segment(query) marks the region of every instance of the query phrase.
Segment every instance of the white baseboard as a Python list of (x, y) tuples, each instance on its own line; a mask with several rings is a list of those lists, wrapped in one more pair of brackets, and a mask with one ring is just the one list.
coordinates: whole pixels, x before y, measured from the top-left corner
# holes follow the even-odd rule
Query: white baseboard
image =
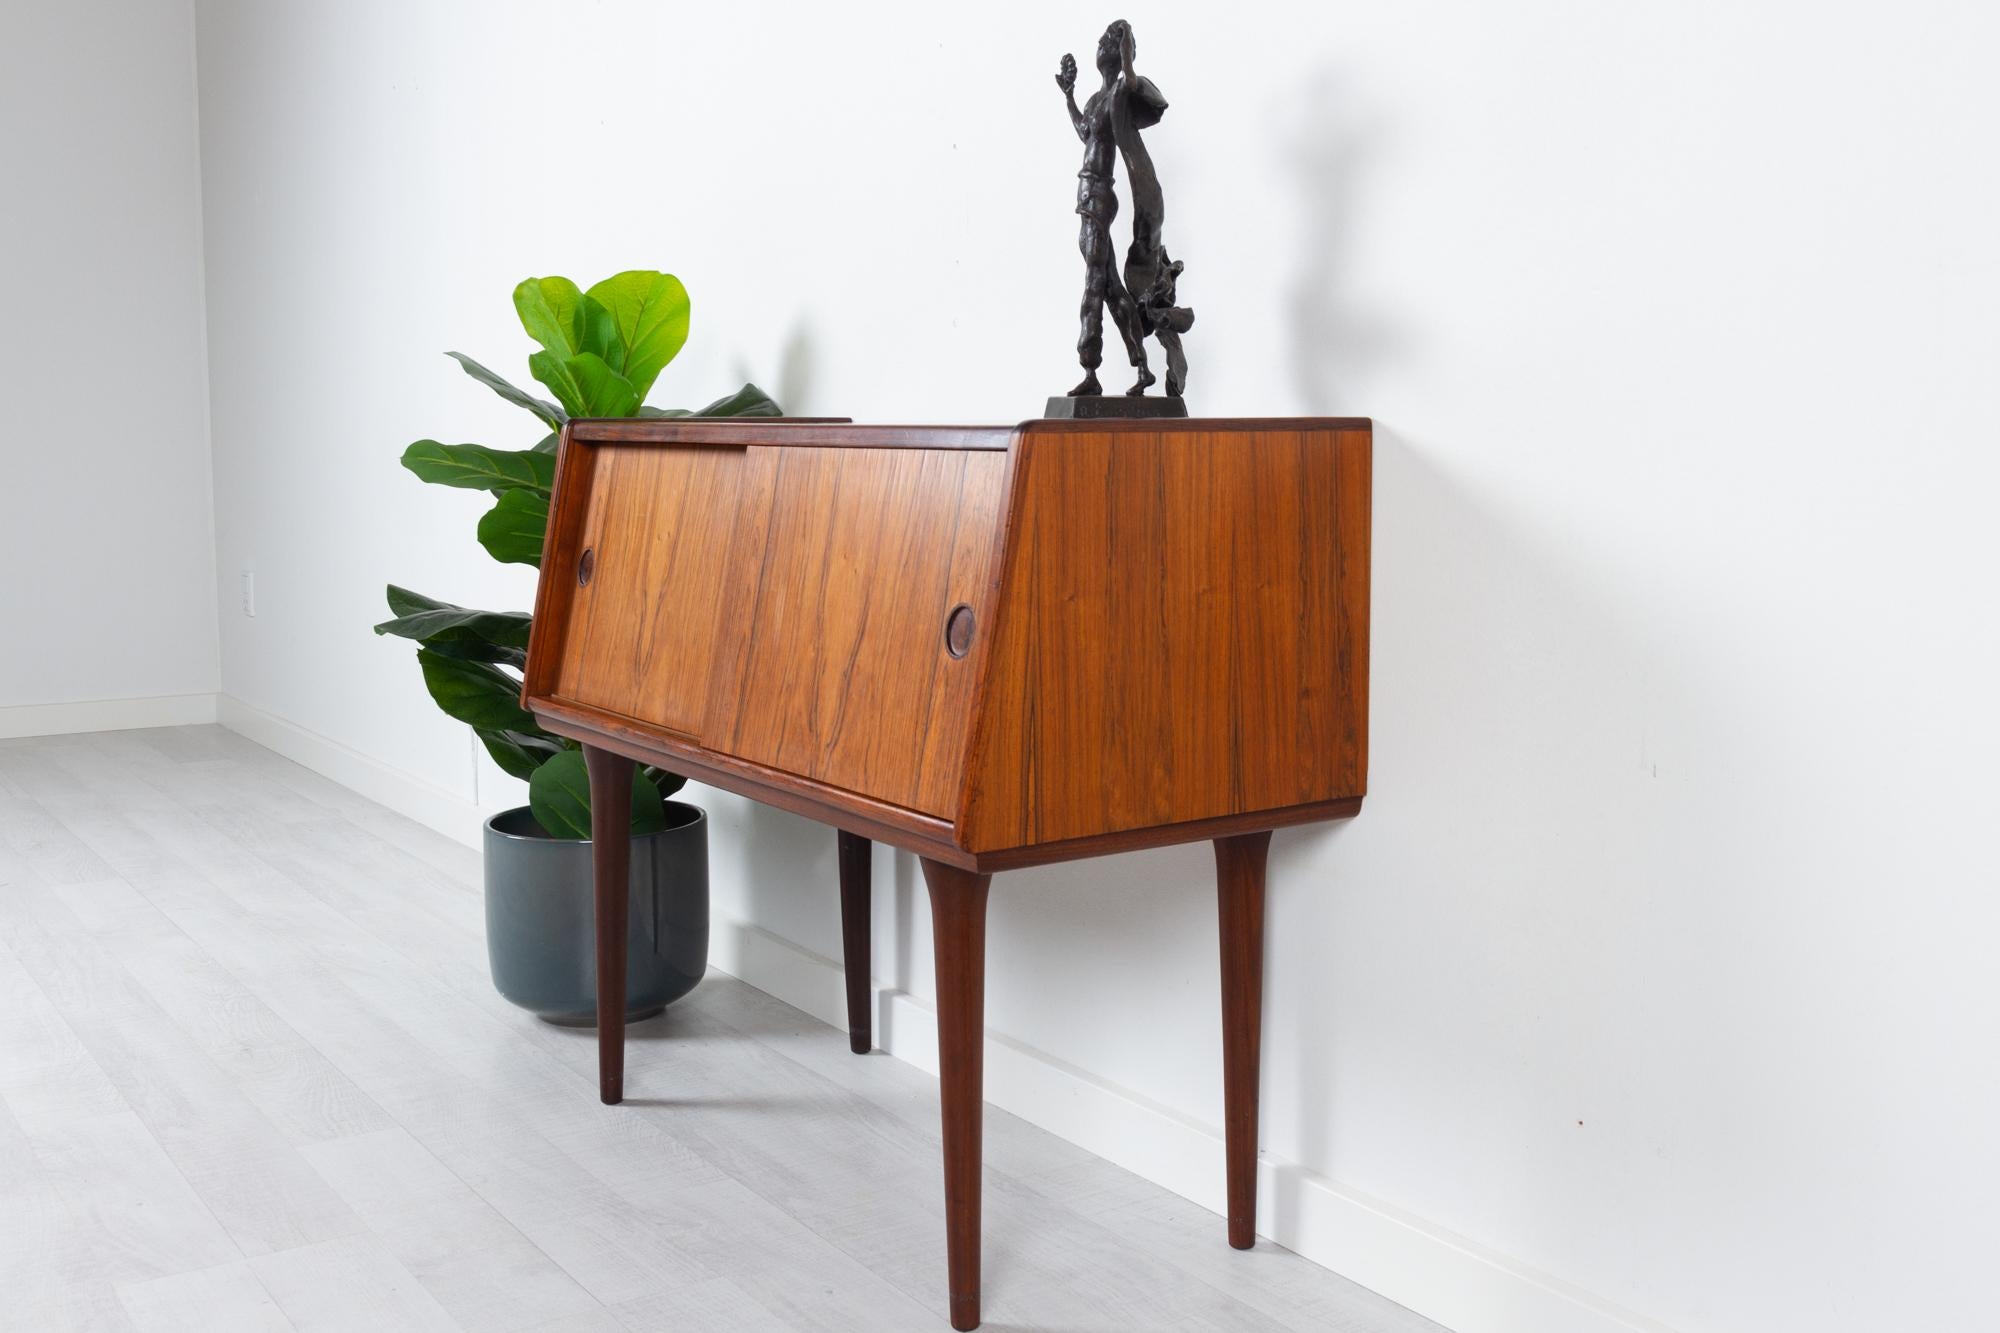
[[(1673, 1333), (1666, 1326), (1627, 1311), (1269, 1153), (1260, 1156), (1258, 1233), (1458, 1333)], [(1224, 1208), (1221, 1129), (1200, 1123), (1034, 1049), (989, 1033), (985, 1053), (985, 1100), (1220, 1214)], [(847, 1028), (842, 966), (752, 925), (716, 918), (711, 931), (712, 965), (841, 1030)], [(898, 1059), (936, 1074), (935, 1011), (903, 990), (876, 989), (874, 995), (876, 1045)]]
[(212, 723), (217, 720), (218, 695), (206, 693), (0, 707), (0, 739)]
[(463, 844), (476, 847), (481, 843), (482, 812), (477, 804), (464, 796), (413, 777), (331, 739), (225, 694), (218, 697), (214, 714), (209, 719), (317, 773)]

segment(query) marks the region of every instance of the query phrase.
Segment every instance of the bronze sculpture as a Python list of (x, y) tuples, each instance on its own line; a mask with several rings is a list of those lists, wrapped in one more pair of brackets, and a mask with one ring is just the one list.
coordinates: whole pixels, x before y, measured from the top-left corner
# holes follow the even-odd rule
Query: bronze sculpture
[[(1096, 371), (1102, 360), (1103, 314), (1107, 305), (1137, 375), (1125, 398), (1139, 400), (1156, 379), (1148, 363), (1145, 338), (1157, 338), (1167, 358), (1166, 401), (1088, 404), (1050, 399), (1050, 415), (1186, 415), (1181, 400), (1187, 368), (1179, 337), (1192, 325), (1193, 312), (1176, 304), (1176, 283), (1184, 265), (1169, 258), (1162, 239), (1164, 201), (1157, 174), (1139, 132), (1158, 123), (1168, 104), (1156, 85), (1132, 69), (1137, 47), (1130, 24), (1120, 19), (1107, 27), (1095, 54), (1103, 85), (1079, 108), (1073, 96), (1077, 70), (1073, 55), (1064, 55), (1056, 80), (1085, 153), (1078, 180), (1076, 211), (1080, 217), (1079, 246), (1086, 266), (1077, 352), (1085, 377), (1067, 396), (1070, 400), (1099, 398), (1103, 393)], [(1119, 208), (1113, 182), (1114, 158), (1122, 156), (1133, 205), (1132, 239), (1120, 275), (1109, 230)]]

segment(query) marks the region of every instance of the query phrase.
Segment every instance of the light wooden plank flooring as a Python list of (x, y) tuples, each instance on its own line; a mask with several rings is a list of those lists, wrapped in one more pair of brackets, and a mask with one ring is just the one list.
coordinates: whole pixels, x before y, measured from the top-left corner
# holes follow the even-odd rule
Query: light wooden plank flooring
[[(151, 1330), (847, 1330), (944, 1330), (944, 1236), (934, 1079), (884, 1056), (852, 1057), (841, 1033), (717, 972), (665, 1016), (632, 1029), (624, 1107), (597, 1104), (592, 1036), (541, 1025), (499, 999), (486, 979), (477, 856), (219, 727), (0, 740), (0, 1328)], [(1218, 1217), (1000, 1111), (987, 1113), (985, 1327), (996, 1330), (1315, 1330), (1413, 1333), (1438, 1327), (1273, 1245), (1231, 1252)]]

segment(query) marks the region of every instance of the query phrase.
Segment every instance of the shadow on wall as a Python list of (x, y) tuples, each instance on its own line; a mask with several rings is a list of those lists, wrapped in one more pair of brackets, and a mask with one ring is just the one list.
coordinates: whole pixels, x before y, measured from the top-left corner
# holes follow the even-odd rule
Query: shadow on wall
[(809, 317), (801, 315), (793, 324), (780, 348), (776, 375), (772, 390), (779, 404), (791, 415), (813, 415), (812, 398), (817, 358), (814, 336)]
[(1295, 388), (1308, 414), (1366, 413), (1342, 388), (1350, 378), (1396, 356), (1402, 341), (1390, 317), (1359, 307), (1355, 299), (1349, 261), (1369, 163), (1385, 147), (1381, 120), (1363, 111), (1339, 68), (1324, 68), (1288, 106), (1305, 108), (1302, 120), (1278, 127), (1277, 135), (1286, 145), (1285, 159), (1299, 192), (1301, 252), (1287, 302), (1290, 354)]
[(774, 368), (769, 362), (760, 370), (741, 357), (734, 358), (729, 378), (734, 382), (755, 383), (769, 392), (789, 416), (815, 415), (812, 404), (819, 359), (816, 336), (809, 317), (801, 313), (793, 322), (778, 350)]

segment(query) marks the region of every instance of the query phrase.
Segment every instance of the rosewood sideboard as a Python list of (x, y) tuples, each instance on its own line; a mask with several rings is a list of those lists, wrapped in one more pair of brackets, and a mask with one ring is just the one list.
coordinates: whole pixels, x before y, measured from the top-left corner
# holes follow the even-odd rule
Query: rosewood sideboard
[(1032, 420), (1013, 427), (867, 427), (833, 420), (572, 420), (562, 435), (523, 698), (544, 727), (582, 742), (593, 788), (601, 1100), (622, 1100), (629, 790), (637, 760), (824, 822), (837, 830), (850, 1033), (854, 1051), (869, 1050), (869, 840), (919, 855), (933, 909), (950, 1320), (961, 1331), (979, 1324), (984, 927), (993, 872), (1184, 841), (1213, 840), (1219, 889), (1228, 1242), (1241, 1249), (1254, 1243), (1265, 862), (1273, 828), (1355, 815), (1366, 792), (1372, 427), (1366, 419)]

